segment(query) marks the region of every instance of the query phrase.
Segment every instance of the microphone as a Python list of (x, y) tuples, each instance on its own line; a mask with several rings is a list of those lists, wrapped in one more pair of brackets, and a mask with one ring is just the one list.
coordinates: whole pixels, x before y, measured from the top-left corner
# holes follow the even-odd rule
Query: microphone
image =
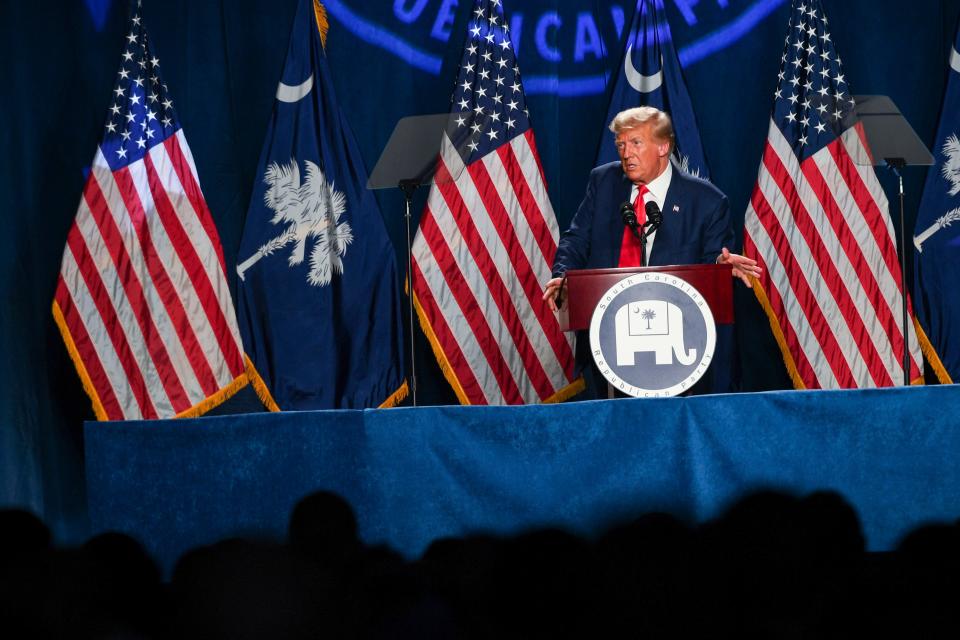
[(647, 225), (649, 229), (647, 232), (648, 235), (656, 230), (661, 226), (663, 219), (662, 213), (657, 203), (651, 200), (645, 204), (645, 210), (647, 218)]
[(638, 222), (633, 205), (629, 202), (623, 202), (620, 207), (620, 214), (624, 225), (630, 228), (633, 234), (639, 239)]

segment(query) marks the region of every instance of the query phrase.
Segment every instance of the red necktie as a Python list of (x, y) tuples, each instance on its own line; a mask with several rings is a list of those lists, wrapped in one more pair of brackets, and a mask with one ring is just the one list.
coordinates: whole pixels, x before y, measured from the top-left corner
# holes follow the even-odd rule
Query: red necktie
[[(618, 267), (636, 267), (641, 266), (641, 245), (628, 226), (624, 224), (624, 229), (621, 242), (621, 249)], [(639, 189), (637, 197), (634, 203), (634, 210), (636, 214), (638, 227), (638, 231), (642, 233), (642, 226), (646, 222), (645, 205), (643, 197), (649, 191), (645, 185), (641, 185)]]

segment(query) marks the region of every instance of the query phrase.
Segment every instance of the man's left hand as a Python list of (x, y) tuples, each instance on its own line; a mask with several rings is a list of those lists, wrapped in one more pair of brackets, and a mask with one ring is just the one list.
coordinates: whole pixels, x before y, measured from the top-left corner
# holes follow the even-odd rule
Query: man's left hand
[(721, 254), (717, 259), (717, 264), (732, 264), (732, 275), (741, 279), (748, 288), (752, 288), (752, 278), (758, 278), (762, 273), (762, 268), (758, 266), (756, 261), (739, 254), (731, 253), (728, 248), (724, 247)]

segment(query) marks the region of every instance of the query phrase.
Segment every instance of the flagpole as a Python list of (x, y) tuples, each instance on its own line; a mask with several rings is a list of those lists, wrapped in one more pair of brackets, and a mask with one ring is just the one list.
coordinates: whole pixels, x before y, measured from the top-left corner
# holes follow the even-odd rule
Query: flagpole
[(413, 196), (419, 184), (414, 180), (400, 180), (398, 185), (405, 195), (405, 211), (408, 273), (407, 282), (409, 323), (410, 345), (410, 356), (411, 370), (410, 383), (412, 406), (417, 407), (416, 355), (414, 348), (414, 320), (412, 271), (413, 267), (411, 231), (411, 208)]
[(902, 169), (906, 164), (904, 158), (889, 158), (885, 161), (890, 165), (899, 182), (899, 199), (900, 209), (899, 213), (900, 229), (900, 265), (901, 269), (902, 303), (903, 351), (902, 360), (904, 376), (904, 386), (910, 386), (909, 330), (908, 326), (909, 318), (907, 300), (908, 291), (906, 277), (906, 254), (904, 208), (904, 191), (902, 173)]

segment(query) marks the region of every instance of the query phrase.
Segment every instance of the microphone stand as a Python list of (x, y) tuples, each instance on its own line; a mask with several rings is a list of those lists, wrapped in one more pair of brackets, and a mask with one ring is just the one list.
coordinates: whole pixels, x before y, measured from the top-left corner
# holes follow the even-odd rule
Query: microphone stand
[[(647, 255), (647, 243), (648, 237), (657, 231), (660, 225), (658, 221), (649, 220), (642, 226), (647, 229), (641, 234), (638, 236), (641, 244), (641, 266), (645, 267), (648, 266)], [(636, 229), (633, 230), (636, 234)]]
[(635, 236), (639, 240), (641, 247), (641, 267), (647, 267), (647, 241), (648, 233), (639, 233), (635, 225), (631, 227), (631, 228)]
[(647, 254), (647, 238), (658, 230), (662, 222), (662, 214), (657, 203), (652, 201), (645, 204), (646, 222), (642, 225), (645, 230), (641, 238), (641, 266), (645, 267), (648, 266)]

